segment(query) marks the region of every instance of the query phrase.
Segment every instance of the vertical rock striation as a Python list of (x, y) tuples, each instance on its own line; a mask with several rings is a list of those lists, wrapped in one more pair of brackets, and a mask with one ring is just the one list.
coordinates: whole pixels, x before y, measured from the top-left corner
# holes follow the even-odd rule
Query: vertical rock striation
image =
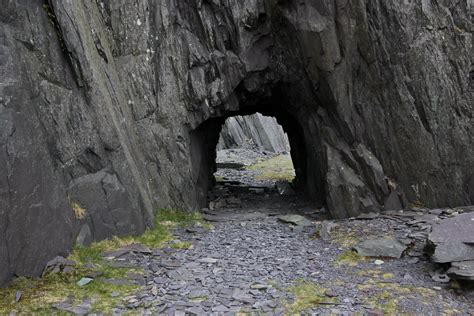
[(235, 148), (250, 145), (256, 146), (262, 150), (276, 153), (289, 152), (290, 148), (288, 137), (281, 126), (279, 125), (274, 117), (268, 117), (257, 113), (252, 115), (232, 117), (228, 118), (222, 128), (217, 149), (222, 149)]
[[(344, 217), (409, 202), (419, 202), (431, 207), (474, 203), (474, 171), (472, 8), (469, 0), (452, 1), (312, 0), (203, 0), (88, 1), (54, 0), (47, 1), (2, 0), (0, 16), (0, 283), (16, 275), (38, 276), (47, 260), (69, 251), (79, 231), (90, 231), (94, 240), (117, 234), (138, 234), (150, 225), (154, 208), (166, 206), (192, 210), (204, 204), (220, 128), (228, 116), (258, 113), (274, 116), (288, 133), (298, 179), (308, 193), (326, 204), (335, 217)], [(86, 212), (84, 218), (73, 211), (78, 206)]]

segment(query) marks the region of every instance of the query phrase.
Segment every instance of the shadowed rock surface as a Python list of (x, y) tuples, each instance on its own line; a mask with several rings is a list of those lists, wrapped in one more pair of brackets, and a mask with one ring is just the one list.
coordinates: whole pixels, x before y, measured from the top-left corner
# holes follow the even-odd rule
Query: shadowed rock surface
[[(339, 0), (265, 1), (261, 0), (199, 1), (75, 1), (15, 1), (0, 1), (0, 237), (0, 284), (16, 275), (38, 276), (48, 261), (58, 255), (66, 255), (83, 226), (88, 224), (94, 241), (108, 236), (142, 232), (152, 221), (153, 210), (158, 207), (194, 209), (204, 206), (215, 166), (214, 157), (221, 126), (227, 117), (258, 112), (275, 117), (288, 134), (299, 186), (317, 201), (326, 204), (334, 217), (345, 217), (382, 209), (384, 205), (397, 208), (408, 202), (420, 202), (429, 207), (474, 203), (474, 161), (472, 37), (471, 8), (467, 0), (430, 2)], [(73, 202), (86, 211), (84, 219), (73, 211)]]

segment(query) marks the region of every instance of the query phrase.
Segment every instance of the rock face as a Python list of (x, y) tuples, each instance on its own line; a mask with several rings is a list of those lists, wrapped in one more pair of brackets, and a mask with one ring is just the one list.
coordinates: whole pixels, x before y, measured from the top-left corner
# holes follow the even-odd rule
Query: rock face
[(288, 138), (283, 129), (277, 122), (274, 117), (267, 117), (258, 113), (248, 116), (240, 116), (228, 118), (222, 128), (217, 148), (219, 150), (253, 145), (257, 147), (261, 150), (277, 153), (286, 152), (290, 152), (290, 146)]
[[(0, 284), (15, 275), (39, 276), (47, 261), (59, 255), (66, 255), (84, 225), (89, 225), (92, 241), (114, 234), (140, 233), (150, 223), (156, 207), (195, 209), (204, 205), (214, 169), (215, 150), (221, 126), (227, 117), (257, 113), (274, 116), (287, 132), (299, 185), (316, 199), (327, 204), (334, 217), (344, 217), (381, 209), (389, 197), (391, 207), (417, 201), (431, 207), (474, 203), (474, 163), (472, 26), (470, 0), (427, 2), (423, 1), (313, 0), (289, 1), (266, 0), (193, 1), (187, 0), (145, 1), (0, 1), (0, 237)], [(73, 209), (77, 203), (86, 214), (79, 219)]]

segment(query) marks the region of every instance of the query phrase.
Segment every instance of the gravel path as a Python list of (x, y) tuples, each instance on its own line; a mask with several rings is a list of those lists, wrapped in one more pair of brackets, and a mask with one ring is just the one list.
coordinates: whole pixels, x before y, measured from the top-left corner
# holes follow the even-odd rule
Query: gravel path
[[(429, 273), (433, 268), (427, 259), (422, 256), (416, 243), (412, 244), (411, 255), (401, 259), (385, 260), (377, 265), (374, 259), (346, 261), (344, 255), (349, 253), (351, 243), (371, 237), (392, 235), (401, 239), (406, 237), (408, 226), (397, 220), (385, 218), (340, 221), (332, 233), (331, 240), (325, 241), (316, 237), (315, 231), (321, 219), (327, 215), (310, 207), (300, 196), (282, 197), (273, 192), (267, 193), (241, 193), (237, 195), (223, 188), (224, 197), (234, 202), (213, 212), (214, 228), (206, 229), (201, 227), (177, 228), (174, 233), (179, 240), (192, 242), (192, 249), (169, 249), (155, 250), (152, 254), (132, 254), (119, 259), (129, 264), (141, 266), (145, 271), (143, 282), (146, 286), (136, 295), (129, 297), (127, 303), (117, 310), (143, 309), (152, 313), (173, 315), (194, 314), (234, 314), (240, 312), (278, 314), (299, 311), (339, 314), (358, 312), (372, 314), (401, 312), (414, 314), (473, 313), (472, 298), (457, 294), (448, 285), (434, 282)], [(298, 213), (313, 219), (314, 226), (304, 227), (293, 226), (277, 220), (276, 214)]]

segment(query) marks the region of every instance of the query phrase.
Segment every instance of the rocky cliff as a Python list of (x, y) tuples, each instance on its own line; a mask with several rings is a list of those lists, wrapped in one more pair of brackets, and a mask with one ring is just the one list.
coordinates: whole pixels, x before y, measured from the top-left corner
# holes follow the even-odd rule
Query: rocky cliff
[(235, 148), (249, 146), (255, 146), (262, 150), (275, 153), (290, 152), (290, 147), (288, 138), (282, 127), (279, 125), (274, 117), (268, 117), (257, 113), (252, 115), (231, 117), (228, 118), (222, 128), (217, 146), (217, 150), (224, 149)]
[(141, 1), (1, 0), (0, 19), (0, 283), (16, 275), (38, 276), (48, 259), (68, 252), (79, 233), (81, 240), (101, 239), (111, 235), (138, 234), (150, 225), (154, 209), (165, 206), (193, 210), (204, 205), (214, 166), (215, 147), (221, 126), (227, 117), (258, 112), (275, 117), (288, 134), (299, 184), (314, 198), (327, 204), (334, 217), (345, 217), (368, 211), (403, 207), (408, 202), (440, 206), (474, 203), (474, 167), (472, 15), (471, 1), (373, 0), (147, 0)]

